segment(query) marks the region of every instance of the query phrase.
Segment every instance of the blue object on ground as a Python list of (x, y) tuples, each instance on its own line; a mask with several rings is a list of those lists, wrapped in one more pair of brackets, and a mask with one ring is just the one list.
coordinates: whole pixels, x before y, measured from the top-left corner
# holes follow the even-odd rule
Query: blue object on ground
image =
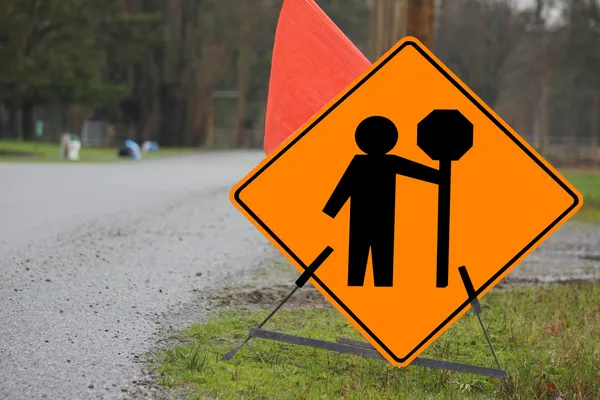
[(129, 139), (127, 139), (122, 146), (131, 150), (131, 155), (134, 160), (141, 160), (142, 157), (139, 145), (133, 141)]
[(142, 150), (145, 152), (157, 152), (158, 150), (158, 146), (157, 142), (151, 141), (147, 141), (143, 143)]

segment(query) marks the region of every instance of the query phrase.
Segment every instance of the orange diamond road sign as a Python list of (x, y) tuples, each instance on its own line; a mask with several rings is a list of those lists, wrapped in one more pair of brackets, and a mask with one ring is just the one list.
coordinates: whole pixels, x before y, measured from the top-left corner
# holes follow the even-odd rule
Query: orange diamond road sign
[(392, 365), (406, 366), (470, 308), (470, 299), (458, 268), (465, 266), (478, 298), (482, 297), (582, 206), (582, 197), (563, 177), (415, 38), (405, 38), (273, 152), (231, 190), (232, 202), (301, 272), (328, 245), (334, 250), (311, 278), (314, 285)]

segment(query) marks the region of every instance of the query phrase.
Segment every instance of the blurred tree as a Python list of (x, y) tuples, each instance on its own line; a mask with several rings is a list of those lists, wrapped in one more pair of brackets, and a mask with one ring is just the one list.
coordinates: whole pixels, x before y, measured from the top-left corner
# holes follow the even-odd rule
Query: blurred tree
[[(6, 0), (3, 4), (3, 16), (0, 22), (1, 41), (0, 58), (8, 61), (0, 64), (0, 97), (10, 111), (12, 129), (19, 132), (19, 137), (27, 139), (33, 135), (33, 123), (32, 112), (35, 105), (53, 103), (69, 104), (76, 102), (95, 100), (112, 103), (128, 93), (126, 88), (103, 80), (99, 72), (98, 66), (102, 55), (102, 36), (98, 21), (111, 12), (111, 2), (90, 2), (83, 0)], [(22, 117), (17, 120), (19, 113)]]
[(473, 91), (491, 106), (494, 107), (498, 97), (502, 83), (502, 75), (508, 60), (523, 38), (525, 26), (525, 21), (522, 14), (517, 11), (509, 1), (485, 0), (456, 0), (443, 3), (436, 40), (435, 51), (439, 58), (455, 73), (470, 86)]
[(361, 51), (364, 55), (369, 55), (370, 19), (370, 9), (368, 0), (316, 0), (319, 5), (330, 17), (336, 24)]
[[(138, 140), (157, 140), (165, 145), (192, 146), (204, 144), (214, 90), (238, 90), (237, 102), (228, 100), (227, 120), (236, 121), (233, 134), (217, 141), (238, 146), (259, 146), (268, 88), (272, 48), (281, 0), (3, 0), (0, 22), (0, 102), (10, 114), (11, 130), (28, 139), (33, 133), (32, 109), (36, 104), (89, 105), (104, 117), (125, 127), (123, 134)], [(529, 8), (514, 0), (441, 0), (434, 52), (480, 96), (527, 136), (531, 131), (537, 148), (551, 137), (586, 137), (593, 149), (598, 145), (600, 86), (600, 21), (598, 0), (534, 0)], [(370, 10), (368, 0), (316, 0), (343, 32), (366, 54), (370, 38)]]
[(600, 92), (600, 52), (598, 48), (600, 41), (600, 3), (596, 0), (565, 0), (563, 16), (565, 21), (564, 60), (561, 66), (571, 72), (572, 79), (570, 80), (571, 104), (578, 112), (565, 116), (570, 123), (569, 128), (582, 129), (588, 138), (587, 142), (594, 151), (598, 148), (599, 120), (600, 106), (599, 102)]
[[(32, 136), (33, 126), (31, 111), (35, 105), (52, 104), (68, 105), (78, 103), (94, 106), (103, 117), (126, 125), (138, 140), (160, 140), (163, 144), (182, 145), (198, 145), (204, 142), (206, 121), (214, 89), (237, 89), (240, 94), (235, 112), (238, 120), (237, 138), (231, 138), (232, 144), (245, 145), (248, 127), (259, 127), (267, 94), (272, 46), (281, 0), (110, 0), (98, 1), (74, 0), (4, 0), (0, 17), (0, 58), (8, 61), (0, 65), (0, 100), (10, 112), (13, 130), (20, 132), (21, 123), (25, 139)], [(368, 40), (368, 7), (364, 0), (330, 0), (318, 2), (347, 35), (361, 48), (365, 50)]]

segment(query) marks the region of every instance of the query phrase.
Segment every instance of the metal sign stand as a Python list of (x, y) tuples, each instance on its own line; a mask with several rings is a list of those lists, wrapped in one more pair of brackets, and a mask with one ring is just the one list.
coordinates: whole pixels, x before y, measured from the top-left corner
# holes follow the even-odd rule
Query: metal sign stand
[[(338, 343), (309, 338), (261, 329), (274, 315), (295, 293), (299, 289), (305, 285), (316, 270), (327, 258), (334, 251), (329, 245), (308, 267), (296, 281), (293, 289), (257, 327), (249, 329), (249, 335), (244, 342), (228, 351), (222, 358), (223, 361), (230, 360), (244, 344), (248, 342), (252, 337), (305, 346), (381, 360), (386, 360), (370, 343), (344, 338), (338, 338)], [(472, 310), (477, 317), (498, 368), (490, 368), (454, 362), (418, 357), (413, 360), (410, 365), (476, 374), (504, 379), (508, 377), (507, 371), (502, 370), (492, 344), (480, 316), (481, 312), (481, 307), (466, 268), (462, 266), (459, 271), (471, 303)]]

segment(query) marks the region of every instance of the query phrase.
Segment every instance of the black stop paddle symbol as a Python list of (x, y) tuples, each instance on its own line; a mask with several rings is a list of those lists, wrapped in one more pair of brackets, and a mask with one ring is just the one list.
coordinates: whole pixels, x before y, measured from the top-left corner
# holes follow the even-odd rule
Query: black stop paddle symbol
[(440, 179), (438, 189), (437, 259), (437, 265), (436, 286), (442, 288), (448, 287), (449, 257), (449, 247), (451, 195), (451, 176), (452, 162), (460, 160), (473, 145), (473, 124), (457, 110), (451, 110), (435, 109), (418, 124), (417, 131), (417, 144), (431, 159), (439, 162)]

